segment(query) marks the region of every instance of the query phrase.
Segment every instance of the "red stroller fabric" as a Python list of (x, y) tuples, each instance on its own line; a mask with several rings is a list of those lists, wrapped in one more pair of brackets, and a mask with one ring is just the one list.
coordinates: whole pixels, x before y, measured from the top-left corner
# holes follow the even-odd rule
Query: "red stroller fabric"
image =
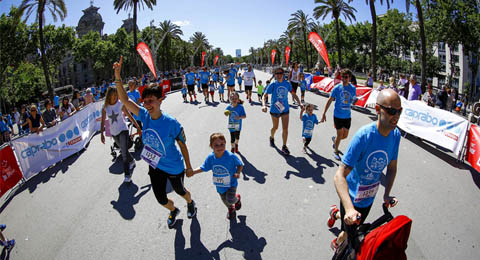
[(361, 251), (357, 253), (357, 259), (360, 260), (388, 259), (397, 260), (406, 260), (407, 258), (405, 252), (411, 228), (412, 220), (403, 215), (401, 215), (396, 217), (387, 223), (375, 229), (366, 235), (366, 236), (361, 247)]

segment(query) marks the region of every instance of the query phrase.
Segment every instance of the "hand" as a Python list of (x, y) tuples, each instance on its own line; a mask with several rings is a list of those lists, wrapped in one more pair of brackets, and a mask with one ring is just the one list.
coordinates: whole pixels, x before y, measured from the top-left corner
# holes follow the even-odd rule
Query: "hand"
[(192, 169), (190, 168), (188, 169), (186, 169), (186, 176), (188, 177), (192, 177), (194, 174)]
[(137, 133), (141, 139), (142, 136), (142, 130), (141, 129), (137, 129)]
[(358, 224), (360, 223), (360, 220), (356, 218), (359, 217), (361, 217), (361, 214), (353, 208), (351, 210), (347, 210), (345, 214), (344, 219), (345, 224), (349, 225)]
[(265, 106), (262, 107), (262, 112), (266, 113), (267, 111), (267, 107)]
[(113, 66), (113, 67), (115, 74), (115, 78), (118, 79), (120, 78), (120, 73), (123, 62), (123, 56), (120, 56), (120, 60), (119, 61), (114, 63)]
[(234, 174), (233, 177), (237, 179), (240, 177), (240, 172), (239, 174), (238, 172)]
[[(392, 196), (388, 196), (384, 195), (384, 204), (385, 204), (387, 208), (394, 207), (398, 204), (398, 199), (396, 197)], [(389, 202), (393, 201), (394, 203), (392, 204)]]
[(303, 112), (305, 109), (306, 108), (302, 105), (304, 104), (300, 104), (300, 107)]
[(105, 137), (103, 133), (101, 135), (101, 141), (104, 145), (105, 143)]
[(324, 114), (323, 113), (320, 123), (322, 123), (326, 121), (326, 115)]

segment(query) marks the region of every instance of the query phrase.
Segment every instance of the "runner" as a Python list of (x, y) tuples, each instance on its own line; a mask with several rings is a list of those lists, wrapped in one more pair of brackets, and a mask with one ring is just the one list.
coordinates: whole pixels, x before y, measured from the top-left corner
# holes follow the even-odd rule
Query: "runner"
[(326, 104), (324, 110), (321, 121), (322, 123), (326, 121), (326, 113), (332, 101), (335, 101), (334, 116), (334, 126), (336, 129), (336, 138), (334, 135), (332, 138), (334, 151), (334, 155), (335, 159), (340, 160), (340, 156), (338, 148), (341, 140), (347, 138), (348, 134), (351, 124), (351, 105), (355, 103), (356, 99), (356, 89), (349, 81), (352, 74), (349, 69), (343, 69), (341, 72), (342, 78), (342, 82), (334, 87)]
[[(271, 127), (270, 144), (273, 148), (275, 146), (274, 141), (274, 136), (279, 124), (280, 118), (282, 119), (282, 141), (283, 139), (282, 152), (287, 155), (291, 154), (290, 153), (286, 145), (287, 144), (288, 134), (289, 114), (288, 93), (290, 92), (293, 99), (300, 103), (298, 96), (292, 91), (292, 86), (288, 81), (284, 81), (283, 76), (283, 68), (279, 67), (275, 69), (275, 73), (276, 81), (270, 84), (267, 88), (263, 97), (262, 111), (267, 112), (266, 102), (268, 98), (268, 94), (272, 94), (272, 104), (270, 107), (270, 112), (273, 126)], [(304, 105), (300, 105), (302, 109)]]
[(257, 89), (258, 102), (261, 102), (261, 98), (262, 100), (264, 85), (263, 87), (262, 82), (263, 81), (259, 80), (259, 84), (255, 86)]
[(338, 169), (334, 178), (334, 182), (337, 193), (340, 199), (340, 210), (334, 204), (330, 210), (330, 216), (327, 222), (328, 227), (332, 227), (337, 219), (342, 219), (341, 232), (338, 237), (331, 242), (332, 249), (336, 248), (346, 239), (345, 225), (362, 224), (366, 219), (372, 205), (380, 184), (380, 179), (382, 172), (386, 167), (384, 202), (387, 206), (396, 206), (398, 200), (390, 195), (397, 171), (397, 160), (401, 133), (396, 127), (402, 111), (401, 101), (397, 93), (389, 88), (380, 92), (378, 96), (375, 108), (377, 114), (378, 120), (362, 127), (357, 131), (353, 137), (342, 161), (343, 163)]
[(210, 80), (209, 89), (209, 93), (211, 97), (213, 103), (215, 102), (214, 99), (215, 88), (214, 81), (212, 80)]
[(236, 219), (236, 211), (241, 209), (241, 195), (236, 193), (238, 183), (237, 179), (238, 179), (243, 168), (243, 164), (236, 155), (226, 150), (226, 140), (223, 134), (219, 133), (215, 133), (210, 136), (210, 147), (212, 148), (213, 152), (209, 154), (201, 167), (186, 175), (189, 177), (202, 172), (206, 172), (212, 170), (213, 174), (213, 182), (223, 202), (228, 209), (227, 218), (231, 220)]
[(250, 103), (252, 103), (252, 99), (251, 99), (253, 83), (255, 84), (255, 87), (257, 87), (256, 79), (255, 74), (252, 69), (252, 65), (248, 65), (248, 70), (244, 72), (244, 74), (243, 76), (245, 80), (245, 88), (247, 99), (248, 99)]
[[(305, 109), (303, 108), (301, 109), (300, 114), (300, 119), (303, 123), (302, 132), (303, 141), (304, 145), (303, 150), (304, 153), (307, 153), (307, 148), (309, 148), (308, 146), (311, 141), (313, 134), (314, 125), (319, 123), (319, 122), (316, 116), (313, 112), (314, 106), (311, 104), (305, 104)], [(305, 115), (304, 111), (306, 111)]]
[(192, 95), (194, 98), (196, 103), (197, 100), (194, 87), (195, 87), (195, 73), (192, 72), (190, 68), (186, 68), (187, 72), (184, 77), (185, 77), (185, 82), (187, 86), (189, 97), (190, 95), (190, 103), (192, 103)]
[(304, 73), (300, 73), (300, 81), (301, 97), (301, 101), (303, 105), (305, 103), (304, 98), (305, 100), (305, 95), (307, 83), (304, 77)]
[(240, 73), (238, 73), (237, 79), (239, 86), (239, 92), (243, 91), (242, 90), (242, 79), (243, 81), (242, 74)]
[(135, 166), (135, 161), (134, 159), (128, 150), (128, 143), (130, 142), (130, 138), (126, 120), (125, 119), (125, 115), (133, 122), (140, 137), (141, 137), (141, 128), (132, 116), (127, 110), (121, 101), (118, 100), (117, 88), (109, 87), (107, 91), (102, 110), (101, 127), (100, 131), (101, 135), (101, 142), (105, 145), (105, 138), (104, 134), (105, 126), (105, 121), (108, 116), (109, 124), (109, 133), (113, 138), (116, 144), (121, 150), (122, 159), (125, 178), (124, 177), (124, 182), (129, 183), (131, 180), (132, 171)]
[[(167, 198), (166, 189), (167, 180), (169, 180), (175, 192), (184, 198), (188, 202), (187, 209), (188, 207), (187, 217), (192, 218), (196, 215), (197, 209), (189, 191), (185, 189), (183, 180), (185, 173), (191, 175), (193, 171), (190, 162), (188, 149), (185, 143), (186, 140), (183, 128), (177, 120), (169, 115), (162, 112), (160, 109), (161, 104), (164, 98), (162, 87), (155, 86), (145, 88), (141, 95), (144, 102), (144, 107), (140, 107), (129, 99), (122, 85), (120, 74), (123, 59), (121, 56), (119, 62), (114, 63), (115, 79), (119, 98), (128, 110), (138, 116), (143, 125), (143, 137), (144, 149), (142, 152), (142, 158), (149, 163), (149, 174), (153, 190), (157, 200), (161, 205), (171, 211), (167, 221), (168, 227), (173, 228), (180, 210), (176, 208), (173, 201)], [(181, 149), (181, 153), (175, 145), (175, 141)], [(185, 162), (186, 170), (183, 167)]]
[(231, 93), (235, 92), (235, 78), (236, 72), (232, 69), (224, 71), (226, 83), (227, 83), (227, 96), (230, 97)]
[(209, 71), (208, 72), (206, 67), (203, 67), (203, 71), (199, 72), (201, 88), (205, 99), (205, 102), (209, 102), (208, 89), (208, 85), (210, 76), (210, 72)]
[(221, 102), (225, 102), (224, 95), (224, 85), (223, 81), (220, 81), (219, 84), (218, 88), (219, 98)]
[(229, 117), (228, 124), (228, 128), (230, 133), (231, 139), (231, 153), (238, 153), (238, 145), (240, 136), (240, 132), (242, 127), (242, 119), (246, 119), (246, 114), (243, 105), (243, 101), (239, 99), (239, 94), (236, 92), (232, 92), (230, 98), (231, 104), (227, 106), (226, 110), (225, 110), (224, 114)]
[[(300, 72), (298, 68), (298, 65), (295, 61), (291, 66), (291, 70), (290, 70), (288, 79), (290, 82), (292, 86), (292, 90), (295, 95), (299, 84), (299, 78)], [(295, 99), (294, 102), (295, 104)]]
[(187, 89), (186, 85), (183, 85), (181, 91), (184, 102), (185, 103), (189, 102), (187, 100)]

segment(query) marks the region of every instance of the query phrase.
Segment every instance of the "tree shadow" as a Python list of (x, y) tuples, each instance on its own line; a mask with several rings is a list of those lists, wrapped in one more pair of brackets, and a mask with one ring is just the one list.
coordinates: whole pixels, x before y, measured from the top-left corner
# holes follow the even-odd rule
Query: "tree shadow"
[(134, 205), (138, 203), (141, 198), (151, 189), (151, 184), (143, 186), (139, 189), (146, 189), (137, 194), (138, 189), (139, 190), (138, 186), (132, 182), (133, 183), (127, 183), (123, 182), (118, 188), (119, 192), (119, 196), (117, 201), (111, 201), (110, 203), (115, 210), (117, 210), (122, 217), (127, 220), (130, 220), (134, 218), (136, 213), (134, 207)]
[(265, 176), (269, 175), (262, 171), (260, 171), (253, 165), (240, 153), (237, 154), (242, 158), (240, 159), (244, 162), (244, 167), (242, 171), (243, 175), (243, 180), (249, 180), (249, 176), (254, 178), (253, 179), (253, 180), (260, 184), (264, 184), (266, 181)]
[(214, 259), (210, 252), (201, 241), (201, 228), (197, 217), (193, 217), (190, 227), (190, 244), (191, 248), (185, 248), (186, 241), (182, 231), (183, 221), (185, 221), (181, 219), (177, 220), (177, 222), (175, 226), (176, 232), (174, 243), (175, 255), (175, 259), (197, 259), (201, 260), (206, 259)]
[[(297, 170), (297, 172), (291, 171), (287, 171), (284, 178), (286, 179), (290, 179), (290, 175), (294, 175), (300, 178), (311, 178), (315, 183), (324, 184), (326, 180), (322, 177), (323, 171), (326, 167), (322, 165), (317, 162), (317, 168), (313, 167), (304, 157), (297, 157), (290, 155), (286, 155), (281, 152), (276, 146), (275, 148), (279, 154), (280, 153), (284, 158), (288, 165), (289, 165)], [(316, 160), (328, 162), (328, 160), (318, 155), (317, 154)]]
[(246, 225), (246, 216), (242, 215), (237, 218), (241, 221), (238, 223), (234, 220), (230, 221), (230, 231), (232, 238), (231, 240), (227, 240), (223, 242), (214, 250), (212, 252), (214, 259), (220, 259), (219, 254), (222, 249), (228, 247), (239, 251), (243, 251), (243, 255), (244, 259), (249, 260), (255, 260), (262, 259), (261, 254), (267, 243), (264, 237), (259, 238), (251, 228)]

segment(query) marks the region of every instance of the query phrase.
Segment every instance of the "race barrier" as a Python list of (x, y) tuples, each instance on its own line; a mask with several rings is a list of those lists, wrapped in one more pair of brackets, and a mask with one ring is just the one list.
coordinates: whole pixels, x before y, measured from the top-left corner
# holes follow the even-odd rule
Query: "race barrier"
[[(313, 77), (313, 82), (311, 86), (312, 89), (316, 89), (323, 92), (328, 93), (330, 93), (336, 85), (340, 83), (341, 81), (337, 79), (333, 79), (328, 77), (316, 76)], [(356, 85), (356, 96), (357, 100), (355, 104), (355, 106), (362, 107), (366, 107), (370, 96), (372, 92), (372, 88), (367, 87), (359, 85)]]
[(466, 151), (465, 158), (472, 166), (477, 172), (480, 172), (480, 128), (476, 125), (471, 125), (468, 136), (467, 146)]
[(13, 140), (11, 143), (14, 148), (16, 156), (21, 168), (24, 178), (29, 179), (45, 169), (83, 149), (88, 143), (95, 133), (100, 129), (101, 113), (103, 102), (96, 102), (89, 105), (72, 116), (61, 122), (60, 121), (56, 127), (48, 128), (38, 134), (32, 134)]
[(11, 146), (7, 146), (0, 150), (0, 159), (1, 157), (0, 166), (0, 197), (4, 195), (7, 191), (14, 187), (22, 178), (22, 173), (20, 169)]

